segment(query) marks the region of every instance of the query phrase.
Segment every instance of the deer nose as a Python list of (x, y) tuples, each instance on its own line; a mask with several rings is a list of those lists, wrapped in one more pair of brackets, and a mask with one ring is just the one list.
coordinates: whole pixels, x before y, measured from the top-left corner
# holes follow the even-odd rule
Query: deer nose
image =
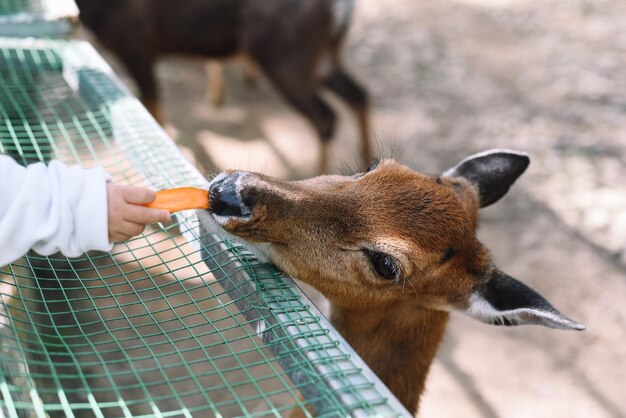
[(226, 174), (224, 173), (217, 176), (211, 183), (209, 188), (210, 206), (210, 211), (217, 215), (229, 217), (244, 217), (250, 215), (250, 210), (243, 201), (241, 194), (242, 186), (241, 182), (247, 173), (240, 172)]

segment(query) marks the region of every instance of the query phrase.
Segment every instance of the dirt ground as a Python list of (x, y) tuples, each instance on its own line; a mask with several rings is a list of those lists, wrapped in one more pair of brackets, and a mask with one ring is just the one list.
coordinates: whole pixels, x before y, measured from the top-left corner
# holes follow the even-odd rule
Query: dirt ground
[[(620, 0), (448, 0), (432, 1), (363, 0), (358, 3), (345, 51), (346, 64), (368, 89), (372, 98), (372, 129), (381, 153), (426, 172), (441, 172), (469, 154), (491, 148), (511, 148), (529, 151), (533, 164), (504, 200), (484, 211), (480, 234), (502, 269), (540, 291), (564, 313), (588, 326), (587, 332), (564, 332), (535, 327), (505, 329), (483, 325), (461, 315), (455, 315), (431, 372), (419, 417), (595, 418), (626, 417), (626, 143), (626, 2)], [(207, 173), (226, 168), (252, 169), (288, 179), (313, 175), (317, 161), (317, 141), (309, 125), (283, 102), (263, 78), (253, 88), (244, 83), (240, 64), (227, 64), (225, 103), (220, 108), (210, 104), (205, 62), (170, 58), (158, 66), (168, 127), (185, 152)], [(356, 163), (357, 142), (355, 125), (344, 107), (332, 100), (341, 113), (339, 131), (333, 145), (335, 168), (340, 173)]]

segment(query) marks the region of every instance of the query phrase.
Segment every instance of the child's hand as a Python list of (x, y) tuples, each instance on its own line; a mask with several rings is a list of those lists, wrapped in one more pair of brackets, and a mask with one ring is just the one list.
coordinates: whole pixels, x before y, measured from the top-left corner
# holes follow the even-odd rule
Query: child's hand
[(121, 185), (113, 183), (107, 183), (109, 239), (112, 243), (126, 240), (141, 233), (144, 229), (146, 224), (157, 222), (165, 222), (170, 220), (170, 215), (168, 211), (148, 208), (140, 206), (154, 201), (156, 197), (155, 192), (146, 188)]

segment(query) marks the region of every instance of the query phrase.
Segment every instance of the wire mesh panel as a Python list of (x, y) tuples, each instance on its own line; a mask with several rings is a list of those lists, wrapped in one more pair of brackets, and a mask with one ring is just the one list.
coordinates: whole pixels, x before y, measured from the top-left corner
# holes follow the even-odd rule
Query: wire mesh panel
[[(72, 260), (59, 255), (44, 257), (32, 253), (0, 270), (0, 417), (125, 417), (288, 416), (293, 409), (308, 417), (313, 410), (318, 416), (399, 416), (407, 413), (289, 279), (255, 260), (241, 249), (204, 231), (204, 212), (182, 212), (172, 224), (151, 226), (140, 236), (115, 246), (110, 253), (90, 253)], [(207, 187), (205, 179), (188, 163), (136, 99), (128, 94), (94, 50), (86, 43), (0, 39), (0, 151), (25, 164), (56, 159), (85, 166), (103, 166), (116, 182), (160, 188), (179, 186)]]
[(39, 37), (52, 36), (61, 36), (69, 34), (72, 30), (72, 20), (76, 19), (78, 15), (78, 10), (73, 0), (0, 0), (0, 36), (13, 36), (26, 37), (35, 36)]

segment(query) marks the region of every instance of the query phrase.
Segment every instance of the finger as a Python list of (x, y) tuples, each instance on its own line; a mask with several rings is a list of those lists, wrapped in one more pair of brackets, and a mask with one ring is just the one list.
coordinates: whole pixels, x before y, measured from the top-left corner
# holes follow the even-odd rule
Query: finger
[(125, 241), (131, 238), (133, 236), (129, 234), (121, 231), (115, 231), (110, 234), (109, 238), (110, 242), (116, 243)]
[(121, 226), (121, 228), (120, 232), (128, 237), (125, 239), (129, 239), (140, 234), (144, 231), (146, 225), (142, 224), (133, 222), (125, 221)]
[(166, 222), (170, 220), (170, 215), (168, 211), (157, 209), (150, 208), (146, 208), (142, 206), (134, 205), (127, 205), (124, 212), (124, 220), (135, 223), (146, 224), (157, 222)]
[(117, 232), (111, 232), (109, 235), (109, 240), (111, 243), (115, 243), (120, 242), (126, 240), (126, 237), (123, 235)]
[(110, 234), (110, 238), (112, 242), (119, 242), (126, 241), (137, 235), (141, 234), (145, 228), (145, 225), (131, 222), (124, 221)]
[(125, 201), (129, 203), (138, 204), (145, 204), (153, 202), (156, 198), (156, 193), (152, 190), (144, 187), (124, 186), (123, 195)]

